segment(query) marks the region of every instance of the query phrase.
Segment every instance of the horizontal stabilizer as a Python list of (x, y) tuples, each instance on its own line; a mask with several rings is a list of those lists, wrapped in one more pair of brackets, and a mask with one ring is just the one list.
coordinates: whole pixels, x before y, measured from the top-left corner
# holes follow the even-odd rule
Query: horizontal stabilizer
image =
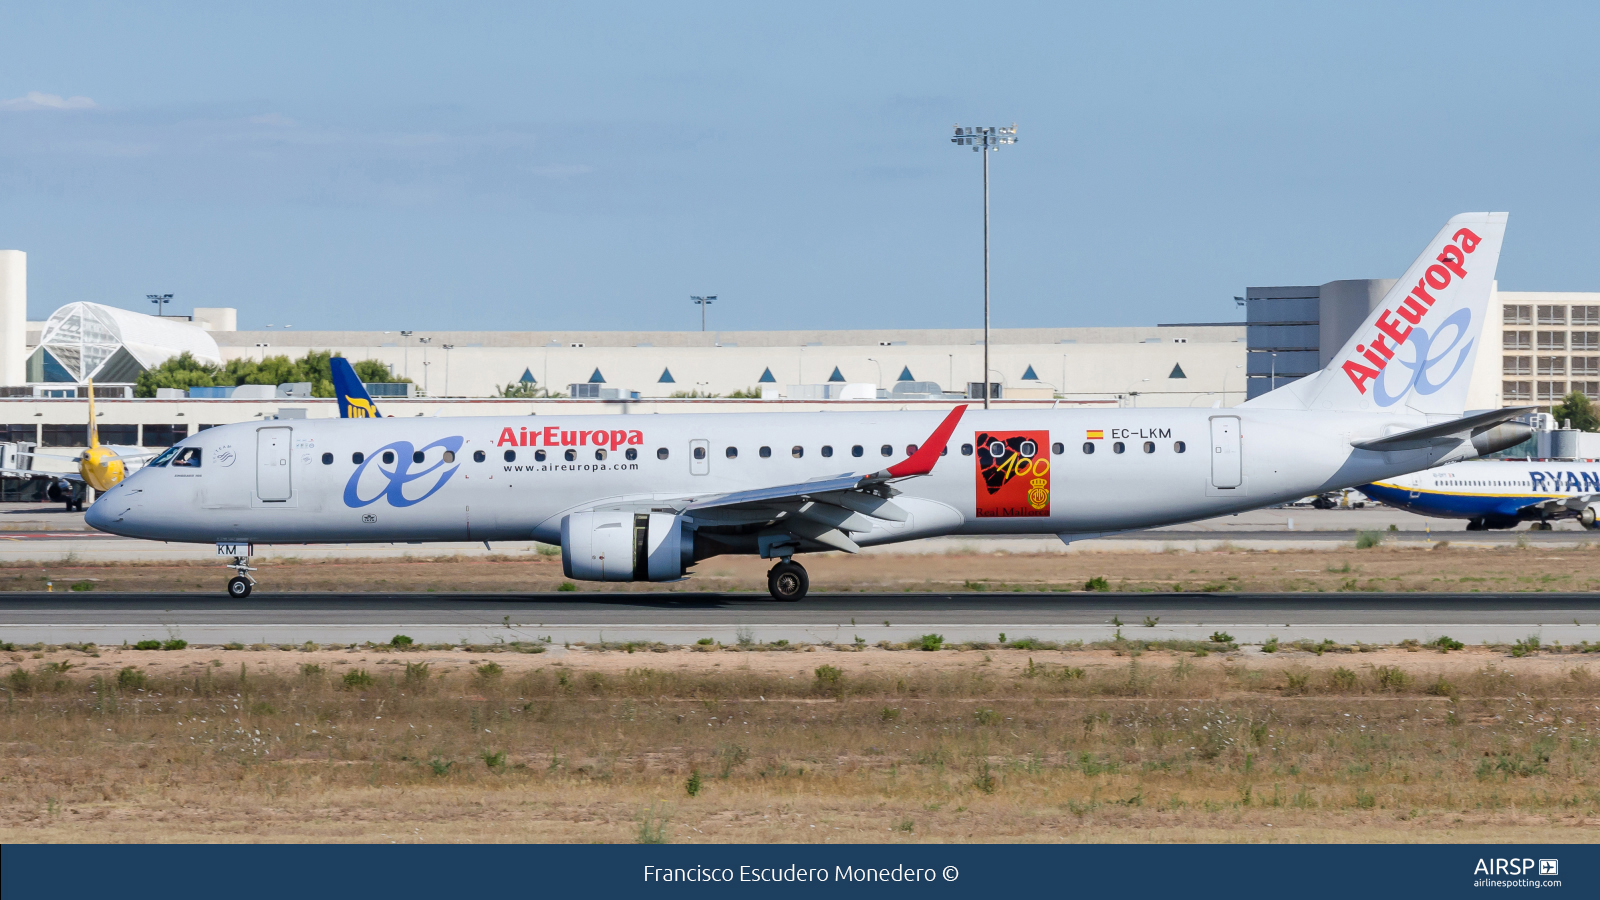
[[(1483, 437), (1498, 426), (1526, 413), (1533, 411), (1536, 407), (1514, 407), (1484, 412), (1375, 439), (1352, 442), (1354, 448), (1371, 451), (1390, 452), (1420, 449), (1452, 444)], [(1489, 453), (1524, 440), (1532, 430), (1526, 426), (1517, 425), (1501, 429), (1507, 433), (1493, 436), (1496, 442), (1510, 440), (1502, 446), (1491, 450), (1478, 449), (1480, 453)]]

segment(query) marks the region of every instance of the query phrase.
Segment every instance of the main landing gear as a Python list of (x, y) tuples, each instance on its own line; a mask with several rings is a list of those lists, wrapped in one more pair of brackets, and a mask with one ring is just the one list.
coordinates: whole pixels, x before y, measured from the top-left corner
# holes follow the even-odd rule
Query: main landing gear
[(227, 582), (227, 591), (230, 597), (236, 599), (242, 599), (249, 596), (255, 583), (254, 579), (249, 573), (257, 570), (248, 565), (249, 557), (245, 556), (236, 556), (233, 563), (228, 567), (235, 570), (237, 574)]
[(783, 559), (768, 572), (768, 589), (774, 599), (788, 602), (799, 601), (805, 597), (809, 588), (809, 579), (804, 567), (790, 559)]

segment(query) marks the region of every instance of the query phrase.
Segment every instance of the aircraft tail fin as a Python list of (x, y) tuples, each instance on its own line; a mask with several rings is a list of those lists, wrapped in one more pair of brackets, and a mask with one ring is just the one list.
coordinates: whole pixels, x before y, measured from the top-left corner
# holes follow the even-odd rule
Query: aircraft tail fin
[(376, 418), (380, 416), (375, 404), (364, 387), (349, 361), (343, 357), (336, 356), (329, 358), (335, 393), (341, 418)]
[(92, 379), (87, 379), (88, 399), (88, 411), (87, 444), (90, 449), (99, 448), (94, 395), (94, 388)]
[(1242, 404), (1250, 407), (1411, 412), (1426, 414), (1462, 415), (1488, 307), (1507, 220), (1507, 213), (1467, 213), (1452, 217), (1344, 346), (1321, 371)]

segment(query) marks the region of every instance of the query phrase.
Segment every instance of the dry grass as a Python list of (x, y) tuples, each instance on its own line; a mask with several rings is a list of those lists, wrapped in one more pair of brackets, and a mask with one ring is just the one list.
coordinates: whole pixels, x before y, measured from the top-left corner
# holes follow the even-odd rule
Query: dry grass
[[(1168, 552), (1086, 552), (1067, 554), (846, 555), (838, 552), (804, 557), (814, 591), (1081, 591), (1090, 579), (1103, 576), (1112, 591), (1350, 592), (1377, 591), (1600, 591), (1600, 541), (1586, 549), (1552, 550), (1538, 548), (1456, 549), (1441, 544), (1434, 550), (1380, 546), (1363, 550), (1324, 550)], [(258, 562), (264, 591), (461, 591), (518, 592), (555, 590), (564, 581), (558, 556), (494, 555), (483, 557), (415, 557), (360, 559), (272, 559)], [(215, 562), (0, 563), (0, 590), (43, 590), (48, 579), (61, 591), (73, 586), (100, 591), (220, 591), (227, 574)], [(746, 591), (765, 594), (768, 561), (731, 556), (699, 562), (689, 580), (674, 585), (577, 583), (578, 591)]]
[[(660, 823), (669, 841), (1588, 841), (1600, 836), (1600, 688), (1583, 655), (1542, 653), (1514, 660), (1488, 650), (1249, 655), (1077, 650), (710, 652), (520, 654), (436, 649), (401, 652), (374, 647), (296, 652), (87, 650), (13, 654), (0, 726), (0, 841), (298, 840), (631, 841)], [(692, 798), (686, 784), (698, 772), (702, 787)]]

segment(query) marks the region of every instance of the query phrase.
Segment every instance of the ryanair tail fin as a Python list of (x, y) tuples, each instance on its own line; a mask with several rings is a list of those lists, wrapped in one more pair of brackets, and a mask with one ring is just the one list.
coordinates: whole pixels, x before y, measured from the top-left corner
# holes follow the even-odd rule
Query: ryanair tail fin
[(334, 388), (341, 418), (379, 418), (380, 414), (349, 361), (343, 357), (333, 356), (330, 361)]
[(1249, 401), (1243, 406), (1274, 408), (1383, 411), (1462, 415), (1486, 317), (1508, 214), (1504, 213), (1466, 213), (1451, 218), (1324, 370)]

